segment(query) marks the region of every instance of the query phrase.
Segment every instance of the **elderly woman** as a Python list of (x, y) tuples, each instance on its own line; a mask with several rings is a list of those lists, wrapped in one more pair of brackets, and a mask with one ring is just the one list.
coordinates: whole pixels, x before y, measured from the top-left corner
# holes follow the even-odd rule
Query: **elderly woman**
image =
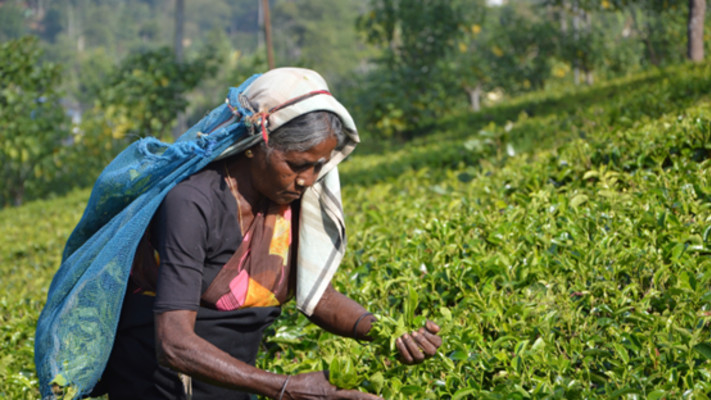
[[(280, 306), (294, 297), (296, 292), (305, 293), (298, 306), (314, 323), (335, 334), (366, 341), (374, 318), (365, 308), (335, 290), (329, 283), (333, 270), (321, 270), (317, 277), (300, 270), (313, 261), (312, 254), (326, 258), (343, 245), (337, 235), (329, 234), (319, 240), (307, 232), (312, 222), (327, 219), (314, 213), (328, 208), (323, 198), (333, 197), (337, 217), (342, 218), (338, 194), (329, 192), (328, 173), (342, 160), (358, 141), (355, 127), (345, 108), (331, 96), (322, 78), (313, 71), (293, 68), (275, 69), (257, 78), (244, 92), (243, 105), (254, 111), (252, 127), (264, 138), (244, 151), (237, 146), (225, 150), (218, 159), (174, 186), (163, 200), (136, 252), (111, 357), (101, 380), (111, 399), (248, 399), (251, 393), (277, 399), (378, 399), (370, 394), (336, 388), (329, 383), (326, 371), (285, 376), (258, 369), (254, 366), (263, 331), (280, 315)], [(397, 340), (400, 355), (404, 363), (417, 363), (435, 354), (441, 343), (437, 326), (428, 320), (426, 326)], [(319, 230), (326, 233), (339, 230), (323, 222)]]

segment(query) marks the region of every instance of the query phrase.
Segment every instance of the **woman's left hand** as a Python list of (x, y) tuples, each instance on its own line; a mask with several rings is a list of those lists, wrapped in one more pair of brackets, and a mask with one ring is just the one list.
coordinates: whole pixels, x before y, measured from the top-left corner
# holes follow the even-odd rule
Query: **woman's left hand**
[(402, 358), (403, 363), (410, 365), (421, 363), (426, 359), (435, 355), (442, 342), (442, 338), (436, 334), (441, 330), (439, 326), (428, 319), (423, 327), (411, 333), (407, 333), (396, 339), (396, 345)]

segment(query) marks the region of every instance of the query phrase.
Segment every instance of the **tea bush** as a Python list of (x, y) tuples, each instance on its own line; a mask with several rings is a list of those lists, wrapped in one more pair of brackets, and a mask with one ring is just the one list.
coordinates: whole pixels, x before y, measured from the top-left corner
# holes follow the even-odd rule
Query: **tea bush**
[[(342, 165), (343, 196), (349, 231), (349, 250), (334, 284), (381, 317), (379, 342), (362, 344), (321, 331), (288, 304), (281, 319), (268, 332), (258, 364), (275, 372), (302, 372), (329, 367), (333, 378), (390, 399), (555, 399), (600, 398), (651, 399), (673, 398), (704, 399), (711, 393), (711, 246), (711, 99), (711, 69), (704, 65), (678, 67), (626, 78), (578, 91), (532, 94), (483, 113), (448, 118), (434, 133), (404, 145), (368, 146)], [(5, 345), (0, 352), (0, 397), (27, 399), (39, 397), (32, 359), (34, 326), (66, 239), (80, 215), (89, 193), (85, 191), (63, 198), (1, 211), (3, 292), (0, 298), (3, 319), (0, 329)], [(419, 366), (403, 366), (393, 356), (390, 330), (421, 325), (423, 316), (441, 324), (444, 343), (437, 356)]]
[(418, 313), (441, 323), (445, 342), (438, 356), (419, 367), (400, 366), (374, 345), (363, 345), (318, 331), (293, 312), (276, 326), (267, 346), (263, 366), (290, 372), (335, 367), (338, 378), (392, 399), (421, 398), (443, 399), (478, 398), (706, 398), (711, 390), (711, 346), (708, 339), (711, 314), (710, 203), (711, 108), (708, 95), (710, 76), (708, 67), (685, 68), (621, 80), (590, 91), (552, 97), (530, 97), (486, 115), (450, 120), (449, 130), (379, 154), (361, 155), (343, 165), (344, 196), (350, 235), (350, 251), (335, 284), (382, 316), (396, 319), (405, 312), (411, 291), (419, 293)]

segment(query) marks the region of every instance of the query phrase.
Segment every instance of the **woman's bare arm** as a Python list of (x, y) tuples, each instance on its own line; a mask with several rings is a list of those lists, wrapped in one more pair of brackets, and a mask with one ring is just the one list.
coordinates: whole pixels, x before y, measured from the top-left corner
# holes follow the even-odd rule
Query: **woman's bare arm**
[(286, 376), (274, 374), (261, 370), (234, 358), (197, 335), (194, 331), (196, 311), (182, 310), (162, 312), (155, 315), (157, 357), (160, 364), (207, 382), (220, 386), (228, 387), (252, 393), (256, 393), (273, 398), (277, 397)]
[(383, 400), (379, 397), (354, 390), (341, 390), (330, 384), (326, 372), (313, 372), (289, 376), (288, 384), (284, 386), (287, 381), (287, 376), (269, 373), (234, 358), (197, 335), (194, 331), (196, 311), (177, 310), (160, 313), (155, 315), (156, 333), (156, 348), (158, 360), (160, 364), (204, 381), (221, 386), (278, 399), (283, 387), (283, 400)]

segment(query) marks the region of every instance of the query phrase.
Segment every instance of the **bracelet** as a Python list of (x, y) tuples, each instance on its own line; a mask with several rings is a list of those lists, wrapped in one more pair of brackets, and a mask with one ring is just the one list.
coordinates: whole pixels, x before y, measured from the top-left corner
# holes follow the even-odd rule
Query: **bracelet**
[(352, 337), (356, 339), (357, 341), (357, 329), (358, 325), (362, 320), (364, 317), (368, 316), (372, 316), (374, 315), (370, 312), (366, 312), (360, 316), (359, 317), (356, 321), (353, 327)]
[(279, 395), (278, 400), (282, 400), (283, 396), (285, 393), (287, 385), (291, 376), (289, 375), (288, 375), (285, 380), (283, 384)]

